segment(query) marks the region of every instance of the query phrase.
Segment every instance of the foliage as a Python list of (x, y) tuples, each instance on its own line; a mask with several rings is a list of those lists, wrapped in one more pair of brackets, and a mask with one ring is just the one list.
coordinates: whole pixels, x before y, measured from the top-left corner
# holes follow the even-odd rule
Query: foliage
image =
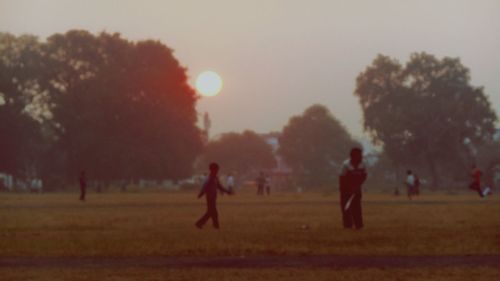
[(255, 171), (271, 169), (277, 165), (271, 148), (262, 137), (252, 131), (246, 131), (240, 134), (238, 133), (230, 133), (224, 134), (216, 140), (209, 142), (206, 147), (202, 158), (202, 162), (205, 168), (211, 162), (217, 162), (225, 172), (234, 172), (240, 174), (244, 174)]
[(302, 185), (315, 186), (321, 186), (334, 183), (337, 181), (338, 172), (341, 162), (348, 157), (350, 149), (354, 146), (360, 146), (351, 137), (347, 131), (335, 117), (331, 114), (327, 108), (321, 105), (314, 105), (306, 109), (302, 115), (292, 117), (284, 128), (281, 136), (279, 139), (280, 147), (278, 152), (292, 168), (294, 173), (298, 180)]
[(47, 94), (39, 91), (41, 86), (36, 82), (41, 69), (41, 45), (34, 36), (26, 36), (16, 37), (10, 34), (0, 33), (0, 151), (0, 170), (15, 175), (23, 176), (27, 173), (35, 173), (40, 167), (40, 155), (44, 152), (42, 130), (42, 121), (48, 117), (39, 109), (43, 109), (43, 100)]
[(440, 60), (432, 55), (424, 53), (416, 53), (411, 55), (409, 62), (404, 67), (397, 61), (381, 54), (357, 78), (355, 94), (358, 98), (364, 115), (364, 129), (371, 135), (374, 142), (382, 145), (389, 158), (397, 165), (407, 166), (423, 164), (428, 168), (434, 187), (439, 186), (439, 172), (461, 170), (467, 169), (467, 149), (462, 142), (467, 137), (476, 145), (491, 137), (497, 117), (482, 87), (471, 86), (469, 70), (456, 58), (446, 57)]
[[(3, 48), (1, 52), (2, 57), (10, 57), (15, 64), (23, 65), (24, 69), (14, 69), (1, 77), (9, 81), (25, 72), (33, 74), (32, 83), (37, 86), (32, 95), (43, 101), (35, 104), (34, 99), (28, 101), (26, 107), (35, 108), (34, 112), (42, 112), (47, 118), (43, 119), (44, 131), (49, 137), (47, 141), (50, 146), (47, 161), (54, 161), (46, 175), (62, 175), (69, 179), (75, 178), (81, 170), (86, 170), (90, 178), (103, 180), (148, 178), (153, 179), (178, 179), (190, 176), (193, 162), (201, 150), (200, 131), (195, 125), (197, 119), (195, 109), (196, 96), (194, 90), (188, 86), (185, 70), (173, 56), (171, 49), (157, 41), (132, 42), (121, 38), (119, 34), (102, 33), (98, 35), (79, 30), (73, 30), (63, 34), (56, 34), (48, 38), (47, 42), (40, 43), (35, 38), (27, 43), (27, 50), (36, 49), (36, 58), (9, 55)], [(1, 91), (11, 95), (22, 96), (10, 87)], [(14, 42), (21, 41), (22, 37), (7, 36)], [(17, 149), (8, 159), (17, 159)], [(14, 136), (18, 141), (27, 138)], [(13, 126), (9, 123), (7, 129), (12, 130)], [(26, 62), (38, 62), (33, 66)]]

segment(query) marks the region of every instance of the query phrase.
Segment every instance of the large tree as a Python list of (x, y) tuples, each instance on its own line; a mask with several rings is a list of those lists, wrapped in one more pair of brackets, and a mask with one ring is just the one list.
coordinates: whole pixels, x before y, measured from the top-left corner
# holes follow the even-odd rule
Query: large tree
[(302, 185), (319, 186), (335, 183), (338, 175), (338, 170), (341, 163), (348, 155), (351, 148), (358, 145), (351, 137), (347, 131), (340, 122), (331, 114), (327, 108), (321, 105), (314, 105), (306, 109), (302, 115), (292, 117), (284, 128), (279, 141), (280, 146), (278, 152), (292, 168), (294, 173)]
[(497, 118), (482, 87), (471, 86), (469, 70), (456, 58), (448, 58), (438, 59), (432, 55), (424, 53), (414, 53), (404, 67), (396, 60), (380, 54), (357, 78), (355, 94), (358, 98), (364, 115), (364, 127), (375, 143), (382, 144), (386, 153), (395, 164), (408, 166), (422, 164), (427, 167), (434, 187), (439, 185), (440, 172), (462, 169), (467, 161), (466, 147), (463, 145), (465, 137), (477, 144), (490, 137)]
[(211, 162), (215, 162), (219, 163), (224, 171), (231, 172), (235, 172), (239, 174), (254, 173), (257, 171), (271, 169), (277, 165), (270, 145), (259, 135), (252, 131), (246, 131), (242, 133), (228, 133), (224, 134), (219, 138), (208, 143), (202, 158), (202, 164), (206, 166)]
[(85, 31), (76, 30), (50, 36), (45, 46), (46, 60), (45, 85), (51, 93), (51, 110), (54, 117), (53, 127), (57, 137), (56, 148), (63, 153), (67, 177), (74, 177), (81, 170), (87, 170), (91, 177), (104, 180), (145, 178), (154, 179), (180, 179), (190, 175), (193, 161), (201, 150), (200, 132), (196, 126), (195, 91), (188, 85), (185, 70), (173, 56), (171, 49), (156, 41), (144, 41), (136, 43), (121, 38), (119, 34), (110, 34), (102, 33), (96, 36)]

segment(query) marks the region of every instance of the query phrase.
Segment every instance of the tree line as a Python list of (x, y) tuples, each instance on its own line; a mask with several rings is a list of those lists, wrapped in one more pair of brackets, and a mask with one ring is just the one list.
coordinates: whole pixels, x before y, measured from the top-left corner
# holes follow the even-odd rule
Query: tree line
[[(196, 162), (203, 165), (216, 160), (229, 171), (240, 173), (251, 170), (272, 169), (276, 164), (276, 155), (282, 157), (292, 169), (295, 181), (304, 186), (335, 185), (338, 168), (352, 146), (361, 146), (325, 106), (313, 105), (299, 115), (291, 117), (282, 131), (277, 133), (280, 148), (275, 152), (261, 136), (251, 131), (224, 134), (204, 145), (201, 130), (197, 127), (196, 92), (188, 85), (186, 71), (175, 58), (171, 49), (159, 41), (148, 40), (135, 42), (124, 39), (118, 34), (102, 33), (95, 35), (83, 30), (74, 30), (61, 34), (55, 34), (43, 41), (31, 35), (16, 36), (0, 32), (0, 171), (20, 177), (40, 177), (50, 181), (72, 181), (82, 169), (98, 180), (181, 179), (191, 176)], [(357, 77), (354, 95), (358, 98), (363, 114), (364, 129), (384, 152), (380, 157), (385, 170), (400, 167), (418, 167), (430, 177), (433, 186), (440, 186), (442, 177), (453, 177), (468, 169), (467, 165), (475, 161), (489, 161), (483, 152), (480, 157), (472, 152), (471, 147), (478, 147), (480, 153), (487, 147), (498, 147), (492, 140), (497, 117), (483, 88), (471, 86), (469, 70), (456, 58), (439, 59), (427, 53), (414, 53), (405, 65), (389, 57), (380, 55)]]
[(192, 163), (202, 149), (200, 130), (196, 127), (195, 92), (187, 83), (186, 71), (172, 55), (172, 50), (160, 42), (151, 40), (134, 42), (121, 38), (119, 34), (102, 33), (97, 36), (79, 29), (62, 34), (55, 34), (42, 42), (35, 37), (27, 35), (18, 37), (8, 34), (0, 34), (0, 156), (0, 170), (21, 177), (37, 176), (47, 179), (72, 180), (83, 170), (96, 179), (104, 180), (145, 178), (156, 179), (177, 179), (189, 176), (192, 172)]
[[(474, 164), (480, 165), (485, 171), (487, 184), (492, 184), (493, 168), (500, 164), (500, 141), (493, 141), (497, 116), (482, 87), (476, 87), (470, 84), (470, 71), (456, 58), (447, 57), (440, 59), (428, 53), (413, 53), (405, 65), (387, 56), (380, 55), (363, 71), (357, 77), (354, 95), (358, 98), (363, 114), (364, 129), (382, 152), (373, 155), (378, 161), (373, 170), (379, 178), (396, 175), (392, 180), (396, 185), (404, 180), (396, 176), (403, 174), (406, 169), (412, 169), (428, 179), (430, 188), (436, 188), (462, 181), (468, 180), (470, 167)], [(349, 133), (335, 116), (323, 105), (314, 105), (305, 110), (303, 114), (291, 117), (288, 123), (279, 134), (279, 149), (277, 153), (283, 157), (292, 169), (295, 183), (301, 186), (330, 186), (336, 184), (339, 168), (352, 146), (361, 146)], [(219, 155), (219, 160), (224, 162), (227, 158), (251, 159), (235, 156), (248, 153), (250, 157), (258, 154), (241, 147), (249, 147), (242, 142), (236, 143), (230, 141), (230, 134), (207, 146), (209, 158)], [(211, 153), (216, 148), (221, 149), (225, 147), (227, 153)], [(267, 167), (262, 163), (254, 161), (262, 167)], [(237, 171), (236, 165), (230, 165)], [(273, 164), (267, 161), (267, 166)]]

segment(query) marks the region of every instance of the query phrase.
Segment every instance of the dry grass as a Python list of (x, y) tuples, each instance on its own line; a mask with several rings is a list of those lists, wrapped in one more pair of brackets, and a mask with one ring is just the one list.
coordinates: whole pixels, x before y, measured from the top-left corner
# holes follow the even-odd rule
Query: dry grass
[[(222, 230), (214, 231), (208, 224), (202, 232), (194, 227), (194, 222), (205, 210), (204, 200), (197, 200), (194, 194), (172, 193), (129, 193), (89, 194), (87, 203), (77, 201), (77, 194), (61, 194), (0, 194), (0, 256), (145, 256), (164, 255), (179, 256), (255, 255), (336, 254), (361, 255), (455, 255), (500, 254), (500, 200), (496, 198), (480, 199), (474, 193), (463, 195), (426, 195), (413, 202), (408, 202), (406, 198), (386, 195), (366, 195), (364, 199), (365, 229), (361, 231), (344, 230), (340, 226), (340, 213), (337, 196), (321, 194), (276, 194), (267, 198), (260, 198), (252, 194), (241, 194), (231, 197), (225, 196), (218, 201)], [(307, 230), (300, 229), (302, 225), (308, 225)]]
[(58, 280), (76, 281), (93, 280), (127, 281), (136, 280), (146, 281), (153, 280), (192, 281), (190, 280), (220, 281), (229, 280), (233, 281), (256, 280), (277, 280), (284, 281), (313, 280), (317, 281), (350, 280), (354, 281), (367, 280), (377, 281), (382, 280), (400, 280), (417, 281), (440, 280), (466, 281), (473, 280), (477, 281), (498, 280), (500, 269), (496, 268), (452, 268), (388, 269), (343, 269), (339, 270), (327, 269), (230, 269), (217, 270), (207, 269), (185, 269), (181, 270), (163, 269), (135, 268), (115, 270), (105, 269), (34, 269), (28, 268), (0, 269), (0, 279), (14, 281), (37, 280), (45, 280), (49, 281)]

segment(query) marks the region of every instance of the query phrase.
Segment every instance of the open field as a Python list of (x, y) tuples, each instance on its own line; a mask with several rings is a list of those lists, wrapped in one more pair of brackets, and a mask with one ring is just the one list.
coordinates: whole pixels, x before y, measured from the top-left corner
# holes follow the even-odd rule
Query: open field
[[(276, 193), (269, 197), (259, 197), (248, 193), (219, 197), (219, 210), (222, 229), (217, 231), (207, 224), (203, 230), (195, 229), (194, 222), (205, 211), (205, 200), (196, 198), (196, 193), (117, 193), (89, 194), (86, 202), (78, 202), (76, 193), (49, 194), (0, 194), (0, 258), (68, 258), (121, 259), (125, 258), (148, 259), (156, 257), (230, 257), (343, 255), (348, 256), (404, 256), (418, 258), (424, 256), (457, 256), (500, 255), (500, 200), (496, 197), (481, 199), (474, 193), (458, 195), (425, 195), (411, 202), (404, 196), (369, 194), (364, 196), (365, 229), (359, 231), (342, 229), (337, 194), (302, 194)], [(460, 266), (430, 267), (425, 264), (410, 267), (372, 266), (349, 268), (307, 267), (217, 268), (163, 268), (155, 266), (75, 266), (0, 266), (0, 280), (137, 280), (313, 280), (426, 280), (430, 279), (445, 280), (494, 280), (500, 273), (500, 266)]]
[(306, 194), (275, 194), (270, 197), (260, 198), (252, 194), (225, 196), (219, 199), (219, 210), (222, 230), (214, 231), (208, 223), (202, 231), (194, 228), (194, 222), (205, 210), (204, 199), (197, 200), (194, 194), (158, 193), (114, 193), (110, 194), (90, 194), (86, 203), (78, 202), (76, 194), (0, 194), (0, 256), (223, 256), (262, 255), (469, 255), (500, 254), (500, 201), (496, 198), (480, 199), (474, 194), (449, 196), (441, 195), (428, 195), (410, 203), (404, 196), (372, 195), (368, 194), (364, 198), (365, 229), (358, 231), (345, 230), (341, 228), (338, 200), (336, 195)]

